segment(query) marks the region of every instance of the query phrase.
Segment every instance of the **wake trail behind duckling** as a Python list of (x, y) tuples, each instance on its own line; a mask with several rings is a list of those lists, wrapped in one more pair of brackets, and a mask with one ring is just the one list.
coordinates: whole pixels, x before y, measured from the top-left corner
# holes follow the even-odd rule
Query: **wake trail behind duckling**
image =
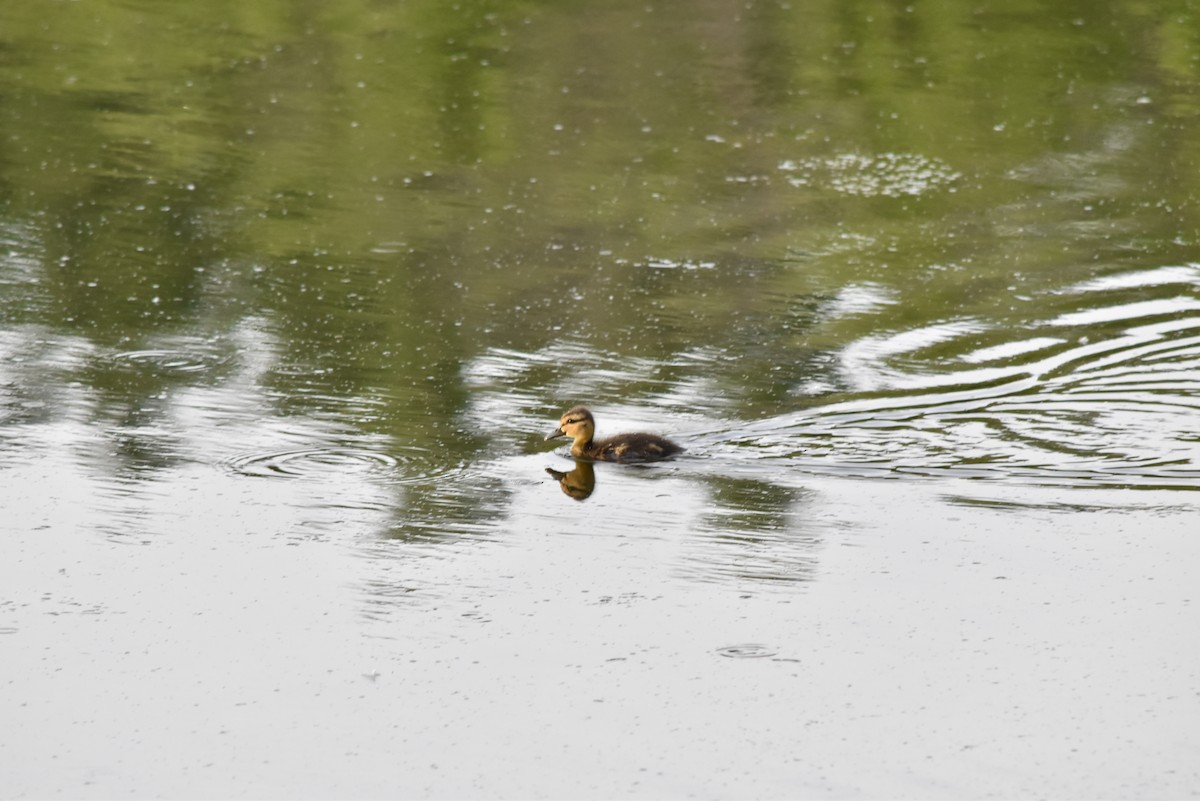
[(1023, 354), (1033, 360), (1009, 359), (1006, 364), (932, 376), (912, 376), (908, 388), (850, 397), (826, 406), (696, 433), (693, 448), (715, 450), (742, 461), (792, 465), (807, 472), (885, 476), (912, 475), (947, 475), (1006, 479), (1040, 484), (1200, 489), (1200, 335), (1200, 316), (1135, 324), (1106, 340), (1069, 344), (1060, 339), (1046, 340)]

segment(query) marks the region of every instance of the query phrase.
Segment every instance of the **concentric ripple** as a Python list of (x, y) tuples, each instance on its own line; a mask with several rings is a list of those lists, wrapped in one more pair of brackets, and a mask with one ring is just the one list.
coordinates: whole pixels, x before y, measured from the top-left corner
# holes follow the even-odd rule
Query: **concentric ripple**
[(189, 373), (202, 372), (211, 368), (222, 361), (219, 357), (208, 353), (169, 349), (146, 349), (117, 353), (112, 356), (112, 361), (143, 367), (149, 367), (157, 370), (181, 373)]
[(231, 459), (226, 463), (232, 471), (250, 477), (297, 479), (321, 479), (331, 475), (344, 476), (348, 474), (367, 475), (388, 475), (394, 472), (400, 464), (399, 460), (387, 454), (361, 449), (345, 447), (327, 447), (244, 454)]
[(436, 483), (466, 476), (466, 470), (462, 464), (449, 465), (437, 463), (429, 452), (421, 448), (394, 449), (383, 450), (346, 445), (331, 445), (318, 447), (249, 452), (226, 459), (224, 465), (230, 472), (247, 477), (290, 480), (328, 481), (360, 478), (390, 484)]
[(715, 652), (724, 657), (742, 659), (755, 659), (768, 658), (776, 656), (777, 650), (768, 645), (757, 643), (745, 643), (721, 647)]

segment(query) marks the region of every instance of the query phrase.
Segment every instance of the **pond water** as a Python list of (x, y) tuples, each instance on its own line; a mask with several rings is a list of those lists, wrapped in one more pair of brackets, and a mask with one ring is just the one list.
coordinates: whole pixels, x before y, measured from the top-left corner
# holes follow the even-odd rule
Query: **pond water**
[[(99, 2), (6, 3), (0, 20), (0, 797), (1194, 797), (1200, 794), (1200, 604), (1200, 4), (1131, 2), (725, 3), (342, 2), (335, 5)], [(688, 448), (678, 459), (642, 466), (579, 462), (544, 436), (578, 402), (595, 412), (600, 434), (651, 429)]]

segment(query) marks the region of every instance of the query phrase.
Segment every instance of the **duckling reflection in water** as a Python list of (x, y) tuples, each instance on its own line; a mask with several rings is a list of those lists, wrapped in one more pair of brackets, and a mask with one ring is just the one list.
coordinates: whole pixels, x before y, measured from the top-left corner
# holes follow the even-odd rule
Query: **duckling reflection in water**
[(594, 468), (592, 462), (576, 460), (574, 470), (567, 472), (558, 471), (551, 468), (545, 468), (546, 472), (559, 482), (563, 493), (577, 501), (584, 501), (593, 493), (595, 486)]
[(588, 459), (597, 461), (632, 462), (643, 462), (665, 459), (682, 452), (683, 448), (675, 443), (657, 435), (646, 433), (635, 433), (621, 434), (601, 440), (594, 440), (595, 422), (590, 411), (581, 405), (568, 410), (561, 418), (559, 427), (546, 436), (546, 440), (564, 437), (572, 438), (571, 454), (578, 459)]

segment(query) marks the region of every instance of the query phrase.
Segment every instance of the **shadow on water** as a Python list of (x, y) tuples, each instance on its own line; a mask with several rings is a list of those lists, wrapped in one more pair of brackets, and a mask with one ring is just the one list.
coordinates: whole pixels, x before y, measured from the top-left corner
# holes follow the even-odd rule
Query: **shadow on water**
[[(711, 475), (699, 482), (705, 498), (698, 506), (702, 511), (692, 520), (681, 561), (680, 574), (691, 580), (763, 584), (783, 584), (809, 579), (815, 559), (813, 552), (821, 539), (805, 534), (810, 527), (804, 519), (804, 489), (744, 477)], [(587, 501), (597, 489), (596, 466), (590, 462), (576, 459), (572, 470), (562, 471), (547, 467), (544, 471), (555, 479), (564, 495), (576, 501)], [(666, 465), (605, 465), (615, 470), (640, 472), (647, 478), (655, 478), (654, 471)], [(636, 493), (627, 486), (622, 488), (625, 500), (630, 501)]]
[(697, 523), (685, 549), (680, 572), (693, 580), (756, 586), (789, 584), (814, 578), (818, 551), (823, 539), (814, 529), (809, 515), (807, 490), (744, 478), (714, 478), (706, 482), (710, 501)]

